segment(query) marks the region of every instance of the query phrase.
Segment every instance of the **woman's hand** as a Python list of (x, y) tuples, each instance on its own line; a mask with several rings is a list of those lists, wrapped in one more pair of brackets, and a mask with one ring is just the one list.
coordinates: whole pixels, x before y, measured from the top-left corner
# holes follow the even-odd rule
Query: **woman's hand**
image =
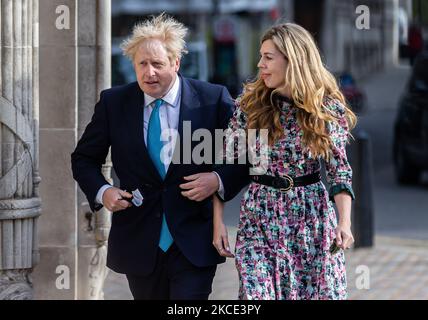
[(351, 230), (351, 211), (352, 199), (350, 195), (345, 191), (339, 193), (334, 196), (335, 201), (339, 214), (339, 220), (338, 225), (335, 231), (336, 235), (336, 245), (340, 248), (347, 249), (354, 243), (354, 239)]
[(230, 251), (230, 247), (228, 237), (227, 227), (225, 225), (222, 220), (220, 221), (214, 221), (213, 238), (213, 244), (216, 249), (221, 256), (233, 258), (234, 256)]
[(352, 234), (350, 224), (347, 224), (339, 223), (335, 231), (336, 235), (336, 242), (337, 246), (343, 249), (349, 249), (350, 247), (354, 242), (354, 238)]
[(216, 249), (221, 256), (226, 257), (234, 257), (234, 255), (230, 252), (230, 248), (228, 238), (228, 234), (227, 229), (223, 221), (224, 204), (216, 197), (218, 196), (213, 196), (213, 244)]

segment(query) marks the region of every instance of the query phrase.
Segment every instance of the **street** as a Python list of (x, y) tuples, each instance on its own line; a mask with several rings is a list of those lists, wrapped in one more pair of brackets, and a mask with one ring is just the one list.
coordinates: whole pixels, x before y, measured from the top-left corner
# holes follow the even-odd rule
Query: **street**
[(401, 66), (374, 76), (368, 81), (362, 84), (368, 99), (368, 109), (366, 114), (359, 119), (361, 128), (368, 132), (372, 143), (373, 164), (374, 172), (373, 182), (374, 192), (373, 196), (375, 229), (377, 235), (393, 236), (414, 239), (423, 239), (428, 240), (428, 184), (426, 174), (421, 185), (413, 186), (400, 186), (395, 179), (392, 156), (393, 126), (400, 96), (404, 90), (410, 71), (409, 66)]

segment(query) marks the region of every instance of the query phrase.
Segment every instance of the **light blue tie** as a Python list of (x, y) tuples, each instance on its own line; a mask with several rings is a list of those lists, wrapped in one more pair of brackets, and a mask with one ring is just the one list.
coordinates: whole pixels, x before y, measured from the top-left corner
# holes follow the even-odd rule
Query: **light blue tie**
[[(161, 134), (161, 127), (159, 113), (160, 106), (162, 105), (163, 101), (162, 99), (157, 99), (154, 103), (154, 107), (151, 113), (148, 126), (147, 143), (147, 148), (150, 156), (162, 179), (164, 179), (166, 173), (165, 171), (165, 167), (160, 158), (161, 150), (163, 146), (163, 141), (160, 140)], [(165, 253), (174, 241), (169, 231), (165, 217), (164, 213), (163, 216), (159, 246)]]

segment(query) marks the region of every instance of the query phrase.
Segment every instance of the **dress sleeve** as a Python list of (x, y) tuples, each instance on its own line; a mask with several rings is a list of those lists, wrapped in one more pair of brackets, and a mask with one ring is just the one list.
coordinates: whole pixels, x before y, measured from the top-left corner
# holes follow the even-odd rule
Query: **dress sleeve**
[(219, 196), (221, 201), (228, 201), (234, 198), (240, 191), (244, 187), (250, 182), (249, 175), (249, 165), (247, 160), (246, 143), (246, 116), (240, 107), (240, 103), (239, 98), (237, 99), (235, 111), (230, 119), (227, 127), (223, 144), (223, 148), (220, 153), (221, 163), (215, 166), (215, 172), (219, 175), (224, 187), (224, 194)]
[(227, 163), (240, 158), (246, 155), (246, 145), (242, 145), (244, 143), (246, 144), (246, 131), (247, 121), (246, 114), (242, 110), (240, 106), (240, 101), (239, 97), (236, 101), (235, 110), (232, 116), (229, 121), (226, 138), (224, 142), (223, 149), (223, 154), (226, 158), (225, 161)]
[(352, 169), (348, 161), (346, 151), (346, 146), (350, 134), (348, 128), (348, 126), (345, 115), (345, 108), (340, 101), (331, 99), (327, 103), (327, 107), (337, 119), (337, 122), (333, 121), (328, 123), (327, 128), (329, 134), (332, 142), (332, 147), (330, 157), (330, 159), (326, 161), (327, 178), (327, 182), (329, 186), (329, 194), (330, 200), (334, 202), (334, 196), (342, 191), (346, 191), (352, 198), (354, 201), (355, 197), (352, 187)]

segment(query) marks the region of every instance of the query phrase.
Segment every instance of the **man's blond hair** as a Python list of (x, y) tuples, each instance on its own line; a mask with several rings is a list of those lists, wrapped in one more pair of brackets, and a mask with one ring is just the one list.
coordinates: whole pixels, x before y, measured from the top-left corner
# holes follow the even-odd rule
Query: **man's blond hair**
[(177, 58), (181, 59), (183, 54), (187, 53), (185, 46), (186, 44), (184, 39), (187, 33), (188, 29), (181, 23), (163, 13), (157, 16), (153, 16), (149, 19), (142, 22), (134, 26), (132, 36), (130, 37), (122, 43), (121, 48), (124, 54), (132, 61), (139, 46), (145, 41), (151, 39), (157, 39), (163, 42), (168, 54), (168, 57), (171, 63)]

